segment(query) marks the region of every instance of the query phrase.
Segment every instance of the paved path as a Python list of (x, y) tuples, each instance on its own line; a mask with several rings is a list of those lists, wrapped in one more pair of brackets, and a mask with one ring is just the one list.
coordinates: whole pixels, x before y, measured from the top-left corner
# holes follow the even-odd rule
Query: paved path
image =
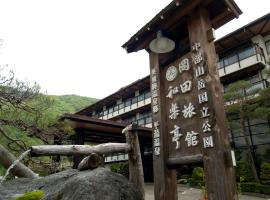
[[(178, 199), (181, 200), (199, 200), (201, 194), (201, 190), (192, 188), (188, 188), (180, 185), (178, 185)], [(153, 184), (146, 184), (145, 186), (146, 198), (144, 199), (149, 200), (154, 200), (154, 193)], [(261, 198), (252, 196), (241, 195), (240, 198), (240, 200), (270, 200), (270, 199), (265, 198)]]

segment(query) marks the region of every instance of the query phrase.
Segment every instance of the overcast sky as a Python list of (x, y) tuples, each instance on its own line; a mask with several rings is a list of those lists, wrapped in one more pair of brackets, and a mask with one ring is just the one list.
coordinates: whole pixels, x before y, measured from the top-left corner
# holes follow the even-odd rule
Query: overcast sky
[[(81, 0), (0, 0), (0, 38), (4, 40), (3, 45), (0, 49), (0, 64), (8, 64), (20, 79), (25, 79), (31, 82), (37, 81), (47, 94), (61, 95), (66, 94), (74, 94), (98, 98), (105, 97), (126, 85), (149, 74), (148, 55), (145, 51), (128, 54), (121, 47), (127, 40), (172, 0), (120, 0), (116, 1), (106, 0), (101, 1)], [(233, 21), (216, 31), (218, 38), (269, 12), (270, 0), (235, 0), (243, 12), (239, 19)]]

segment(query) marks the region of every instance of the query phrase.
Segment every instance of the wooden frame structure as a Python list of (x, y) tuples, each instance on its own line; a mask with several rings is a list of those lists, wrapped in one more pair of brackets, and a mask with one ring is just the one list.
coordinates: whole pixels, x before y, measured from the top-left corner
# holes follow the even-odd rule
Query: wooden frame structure
[(37, 156), (75, 155), (88, 156), (84, 159), (83, 159), (79, 165), (79, 170), (83, 170), (91, 168), (97, 167), (103, 162), (99, 162), (99, 156), (103, 157), (104, 155), (112, 153), (129, 153), (129, 181), (134, 184), (141, 194), (143, 200), (145, 195), (144, 188), (144, 176), (141, 155), (139, 142), (138, 135), (138, 127), (135, 125), (128, 125), (122, 132), (126, 138), (126, 143), (109, 143), (101, 144), (96, 146), (82, 145), (46, 145), (34, 146), (30, 147), (30, 154), (32, 157)]
[[(228, 136), (228, 129), (224, 123), (225, 119), (225, 115), (222, 98), (222, 92), (216, 65), (217, 58), (215, 50), (213, 28), (218, 28), (232, 19), (239, 16), (242, 13), (233, 0), (224, 0), (220, 1), (216, 0), (202, 1), (199, 0), (189, 1), (173, 1), (140, 30), (128, 41), (122, 46), (126, 49), (128, 53), (144, 49), (148, 51), (150, 56), (150, 73), (152, 97), (154, 166), (155, 196), (155, 200), (177, 200), (177, 193), (176, 174), (175, 170), (179, 165), (192, 163), (203, 162), (206, 179), (206, 186), (209, 200), (230, 200), (237, 199), (234, 173)], [(148, 46), (155, 37), (157, 30), (162, 30), (164, 34), (176, 43), (176, 48), (171, 52), (163, 54), (158, 54), (151, 51)], [(176, 105), (189, 102), (188, 106), (184, 105), (184, 109), (180, 111), (180, 107)], [(183, 79), (177, 77), (178, 70), (175, 62), (179, 62), (179, 72)], [(179, 81), (185, 81), (181, 86), (181, 92), (179, 92)], [(202, 115), (199, 120), (199, 111), (202, 111)], [(184, 136), (185, 140), (180, 140), (180, 136)], [(176, 141), (176, 149), (172, 148)], [(199, 87), (199, 82), (203, 82), (202, 86)], [(198, 82), (195, 93), (193, 91)], [(174, 98), (173, 94), (179, 94)], [(185, 133), (179, 133), (184, 129)], [(191, 151), (188, 147), (194, 147)], [(188, 71), (184, 74), (183, 75), (183, 71)], [(198, 110), (195, 114), (195, 108)], [(203, 75), (203, 79), (199, 78)], [(191, 102), (195, 102), (194, 106)]]

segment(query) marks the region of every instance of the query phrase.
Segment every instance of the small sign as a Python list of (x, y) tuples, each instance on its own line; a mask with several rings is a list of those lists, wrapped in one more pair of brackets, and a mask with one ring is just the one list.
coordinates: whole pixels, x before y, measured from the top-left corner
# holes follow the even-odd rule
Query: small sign
[(127, 161), (128, 159), (128, 154), (116, 153), (114, 154), (112, 154), (105, 157), (105, 161), (103, 162), (107, 163), (116, 162), (123, 161)]

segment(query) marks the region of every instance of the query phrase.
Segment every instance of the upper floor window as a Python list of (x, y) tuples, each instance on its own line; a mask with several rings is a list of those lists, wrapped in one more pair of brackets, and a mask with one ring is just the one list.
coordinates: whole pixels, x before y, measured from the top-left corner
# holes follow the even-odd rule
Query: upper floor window
[(240, 51), (238, 55), (239, 55), (239, 59), (242, 60), (253, 55), (254, 55), (254, 48), (252, 47), (250, 47), (245, 49), (241, 51)]
[(133, 97), (132, 100), (132, 104), (136, 104), (137, 102), (137, 97)]
[(142, 95), (141, 93), (138, 97), (138, 102), (144, 100), (144, 92)]
[(145, 99), (147, 99), (151, 97), (151, 93), (150, 90), (146, 92), (145, 95)]
[(247, 46), (247, 47), (240, 49), (242, 50), (237, 50), (236, 52), (232, 52), (232, 53), (222, 58), (220, 58), (220, 60), (218, 64), (218, 67), (219, 69), (235, 63), (240, 61), (241, 60), (245, 59), (255, 54), (255, 50), (253, 46)]
[(113, 112), (113, 107), (110, 107), (108, 111), (109, 114)]
[(131, 99), (126, 99), (124, 103), (125, 103), (125, 107), (127, 107), (131, 105)]
[(238, 60), (237, 55), (232, 55), (224, 59), (224, 65), (227, 66), (237, 62)]
[(122, 104), (119, 104), (119, 110), (124, 108), (124, 103), (120, 103)]

